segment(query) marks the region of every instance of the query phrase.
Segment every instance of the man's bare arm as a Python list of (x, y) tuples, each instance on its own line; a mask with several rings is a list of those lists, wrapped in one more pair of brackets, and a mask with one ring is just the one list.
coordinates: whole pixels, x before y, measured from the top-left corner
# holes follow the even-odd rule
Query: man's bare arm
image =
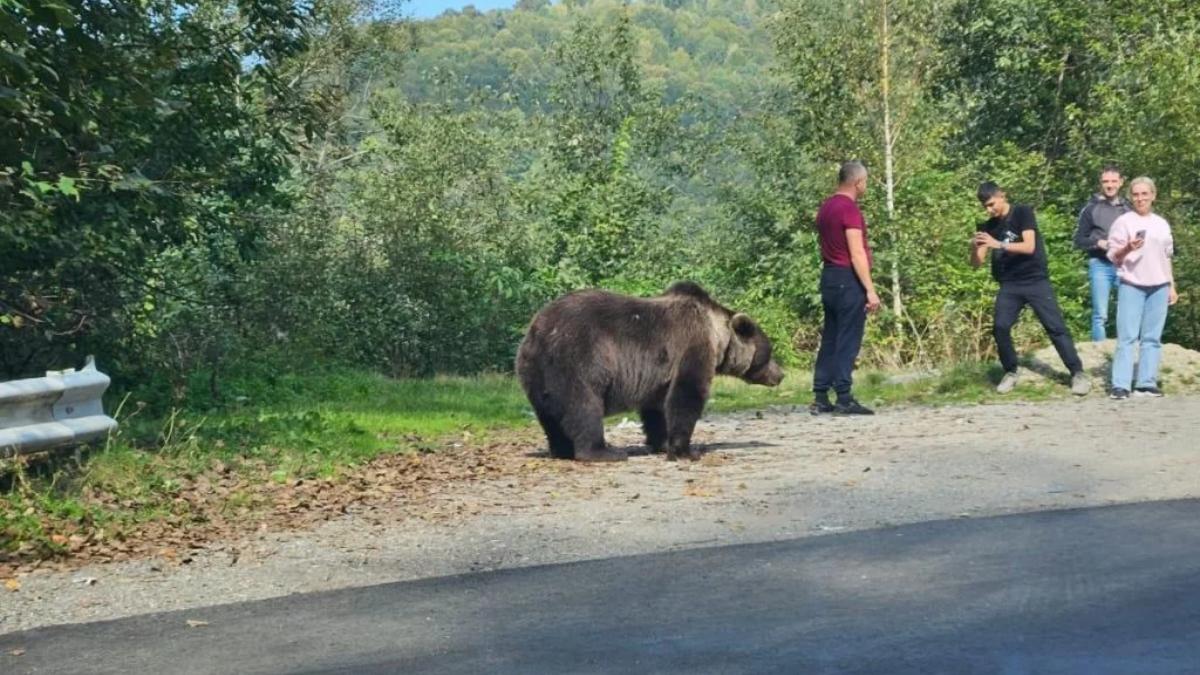
[(875, 311), (881, 305), (870, 276), (870, 265), (865, 246), (862, 229), (846, 229), (845, 232), (853, 269), (866, 291), (867, 297), (867, 311)]

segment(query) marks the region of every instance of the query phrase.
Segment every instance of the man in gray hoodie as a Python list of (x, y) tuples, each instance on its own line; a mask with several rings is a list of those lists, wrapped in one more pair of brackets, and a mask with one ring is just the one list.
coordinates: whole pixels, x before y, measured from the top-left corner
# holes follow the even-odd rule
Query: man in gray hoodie
[(1075, 247), (1087, 253), (1092, 307), (1091, 336), (1093, 341), (1106, 340), (1106, 326), (1112, 290), (1116, 287), (1116, 269), (1106, 256), (1109, 229), (1115, 219), (1133, 208), (1119, 193), (1124, 181), (1117, 166), (1109, 164), (1103, 168), (1100, 175), (1100, 192), (1094, 195), (1080, 212), (1074, 240)]

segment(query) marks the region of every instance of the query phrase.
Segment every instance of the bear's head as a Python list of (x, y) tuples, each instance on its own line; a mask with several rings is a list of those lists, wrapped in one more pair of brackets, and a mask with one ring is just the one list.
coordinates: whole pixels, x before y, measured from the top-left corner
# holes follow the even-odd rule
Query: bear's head
[(783, 378), (784, 374), (780, 366), (772, 357), (772, 345), (769, 338), (747, 314), (737, 313), (730, 320), (731, 333), (730, 342), (725, 351), (725, 357), (718, 369), (719, 373), (738, 377), (746, 382), (774, 387), (779, 384)]

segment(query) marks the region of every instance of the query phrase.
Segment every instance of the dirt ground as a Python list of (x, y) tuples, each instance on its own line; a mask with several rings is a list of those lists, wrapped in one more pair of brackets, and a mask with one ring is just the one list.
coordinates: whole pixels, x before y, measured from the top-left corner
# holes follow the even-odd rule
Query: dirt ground
[(154, 611), (189, 609), (203, 622), (205, 605), (467, 572), (679, 549), (804, 537), (930, 520), (1200, 496), (1200, 397), (1191, 394), (1113, 403), (1097, 391), (1083, 399), (981, 406), (890, 408), (871, 418), (814, 417), (795, 407), (707, 417), (698, 427), (697, 439), (707, 450), (701, 462), (668, 463), (663, 456), (643, 454), (637, 424), (625, 421), (610, 428), (610, 442), (629, 447), (633, 457), (622, 464), (588, 465), (551, 460), (533, 430), (521, 442), (502, 444), (490, 460), (515, 470), (484, 474), (482, 479), (454, 481), (414, 498), (352, 509), (333, 520), (290, 532), (262, 531), (239, 541), (214, 543), (183, 556), (93, 565), (69, 571), (38, 570), (19, 579), (18, 589), (0, 588), (0, 633), (46, 625), (107, 619)]

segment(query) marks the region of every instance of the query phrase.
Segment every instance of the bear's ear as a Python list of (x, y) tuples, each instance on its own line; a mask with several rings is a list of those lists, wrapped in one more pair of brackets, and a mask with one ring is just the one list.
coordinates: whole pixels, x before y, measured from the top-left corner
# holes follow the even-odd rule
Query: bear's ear
[(731, 325), (736, 334), (743, 338), (750, 338), (758, 331), (757, 327), (753, 320), (747, 315), (743, 313), (737, 313), (732, 318)]

